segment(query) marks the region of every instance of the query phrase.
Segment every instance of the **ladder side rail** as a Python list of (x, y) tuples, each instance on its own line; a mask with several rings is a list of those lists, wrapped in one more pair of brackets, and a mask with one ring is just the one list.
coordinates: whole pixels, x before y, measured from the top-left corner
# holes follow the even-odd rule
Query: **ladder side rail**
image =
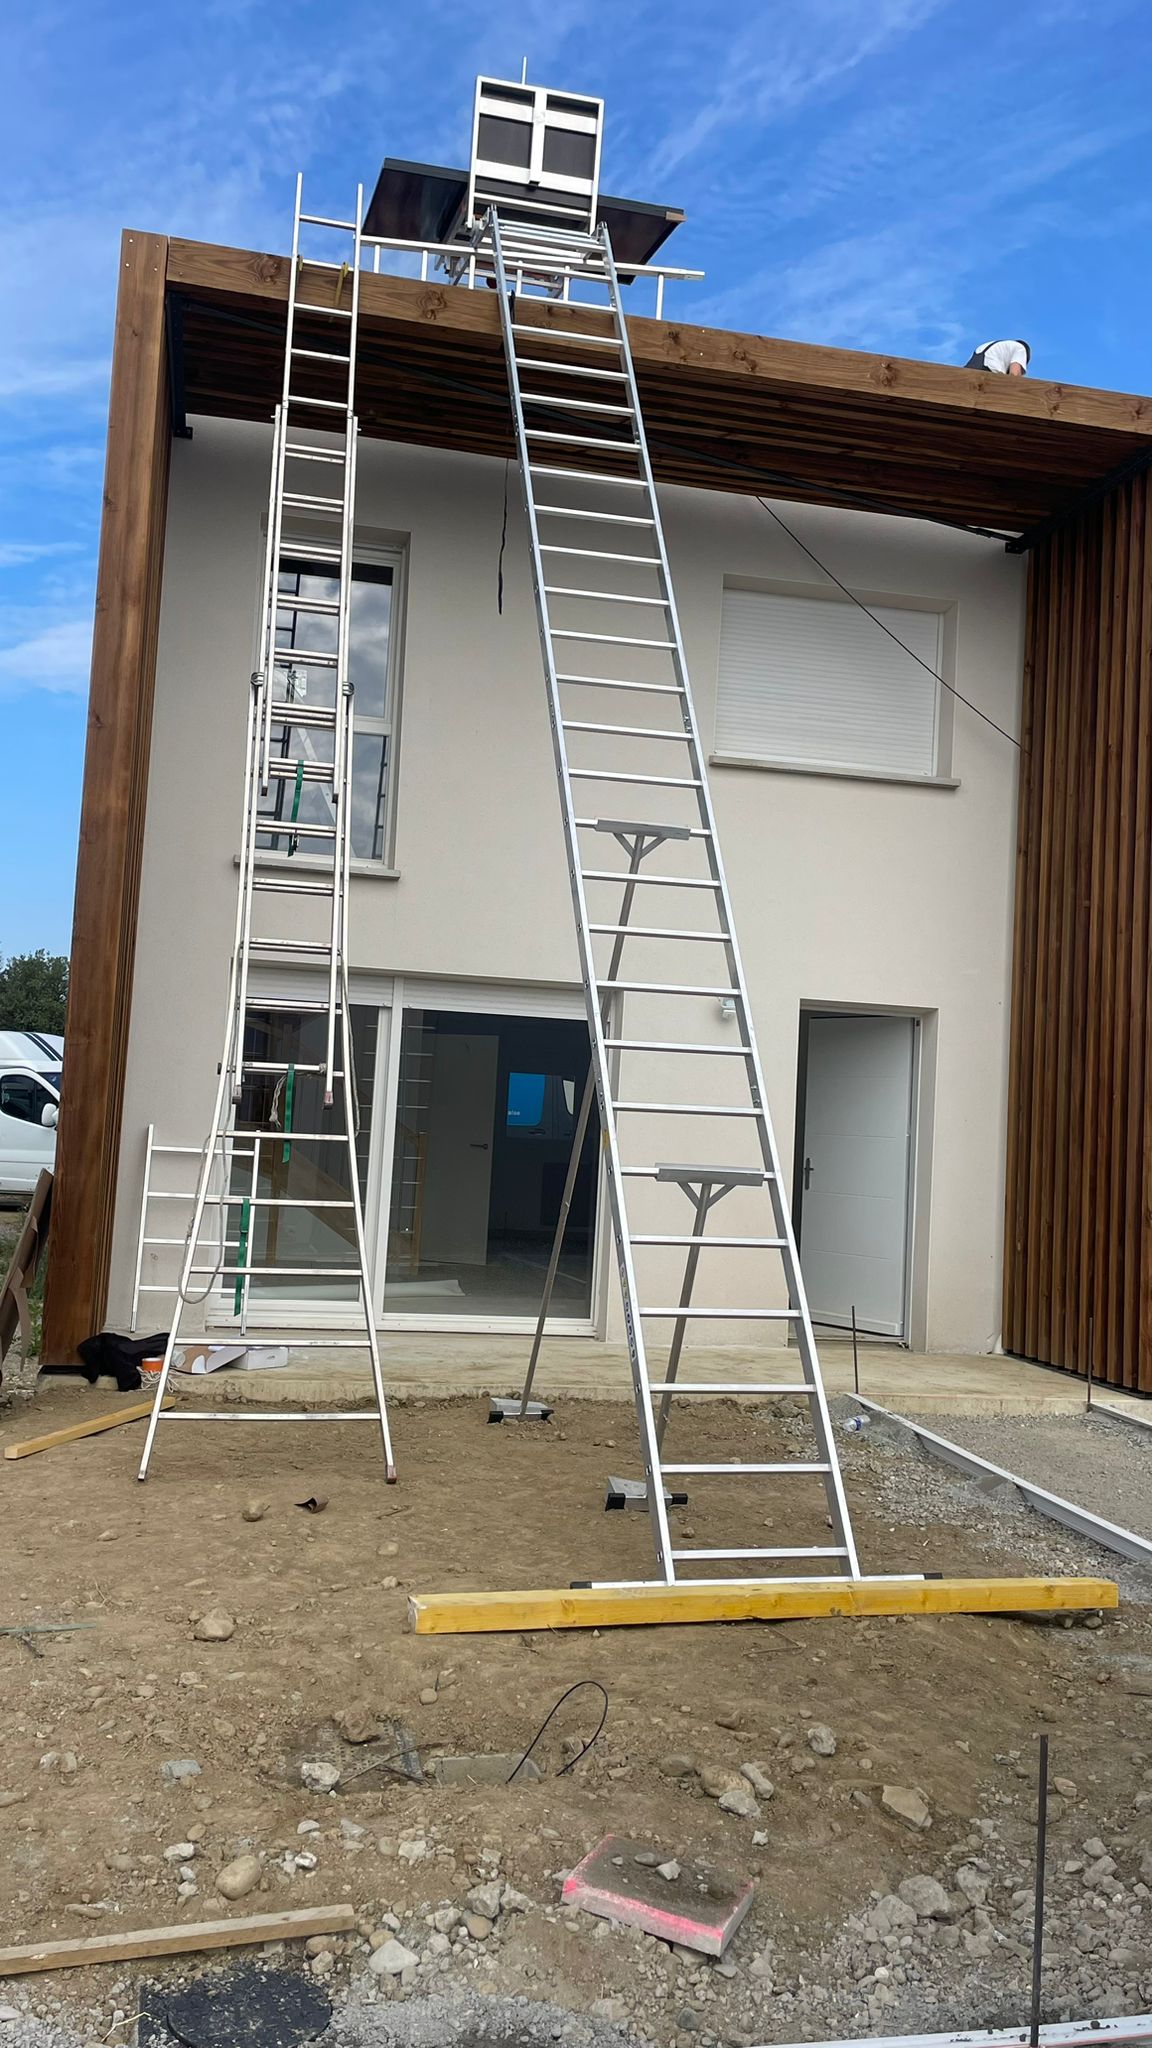
[[(146, 1480), (187, 1296), (208, 1194), (218, 1135), (223, 1134), (231, 1051), (238, 1019), (236, 1004), (240, 962), (240, 941), (245, 904), (244, 871), (238, 883), (236, 931), (231, 962), (224, 1037), (212, 1117), (201, 1154), (193, 1209), (182, 1263), (176, 1305), (155, 1392), (137, 1479)], [(244, 789), (245, 832), (250, 832), (250, 820), (253, 813), (259, 741), (257, 689), (249, 692)]]
[(365, 1321), (366, 1339), (384, 1455), (386, 1483), (395, 1483), (396, 1471), (375, 1320), (375, 1309), (368, 1266), (363, 1211), (360, 1191), (356, 1136), (349, 1110), (353, 1052), (350, 1009), (345, 993), (341, 1011), (341, 1044), (345, 1079), (343, 1083), (352, 1211), (359, 1268), (361, 1306)]
[(260, 750), (261, 764), (259, 782), (261, 794), (267, 793), (270, 773), (272, 720), (270, 708), (274, 693), (276, 626), (278, 611), (284, 481), (288, 432), (287, 407), (281, 403), (275, 409), (272, 459), (270, 471), (270, 492), (265, 551), (264, 594), (258, 669), (264, 681), (266, 702)]
[[(348, 885), (351, 824), (352, 734), (352, 687), (349, 674), (351, 594), (354, 542), (355, 468), (357, 429), (355, 402), (363, 199), (363, 186), (358, 184), (356, 194), (344, 427), (345, 444), (340, 542), (340, 582), (337, 624), (337, 659), (334, 688), (333, 797), (335, 836), (334, 842), (325, 1069), (325, 1102), (332, 1103), (338, 991), (338, 963), (342, 940), (346, 937), (345, 898)], [(348, 1083), (344, 1083), (347, 1122)]]
[(258, 770), (251, 784), (246, 782), (239, 881), (236, 950), (239, 956), (238, 979), (234, 997), (238, 1020), (237, 1065), (232, 1082), (232, 1100), (239, 1099), (250, 960), (252, 889), (256, 860), (258, 828), (251, 814), (258, 814), (259, 795), (268, 789), (271, 742), (271, 714), (276, 626), (286, 429), (286, 412), (283, 405), (276, 407), (264, 565), (264, 598), (258, 666), (251, 678), (258, 705), (255, 735)]
[(599, 231), (634, 417), (638, 458), (653, 516), (654, 543), (660, 559), (667, 600), (673, 663), (682, 689), (684, 714), (698, 785), (696, 795), (700, 817), (710, 836), (705, 842), (710, 871), (719, 887), (738, 1014), (748, 1051), (744, 1058), (753, 1101), (759, 1112), (757, 1125), (778, 1234), (785, 1241), (781, 1260), (797, 1319), (802, 1365), (811, 1390), (815, 1431), (822, 1458), (828, 1467), (826, 1486), (830, 1511), (845, 1548), (845, 1571), (852, 1578), (861, 1576), (800, 1264), (790, 1209), (784, 1195), (779, 1153), (768, 1108), (763, 1073), (719, 842), (716, 822), (684, 652), (682, 635), (641, 408), (631, 348), (608, 231), (603, 225)]
[(150, 1192), (151, 1167), (154, 1135), (154, 1123), (150, 1122), (146, 1128), (144, 1162), (138, 1239), (134, 1273), (130, 1327), (130, 1332), (134, 1335), (137, 1329), (142, 1277), (142, 1269)]
[(635, 1311), (638, 1298), (629, 1232), (615, 1112), (610, 1087), (598, 988), (563, 729), (563, 713), (550, 622), (512, 320), (512, 310), (502, 248), (498, 215), (494, 209), (488, 217), (532, 561), (538, 625), (548, 696), (549, 713), (589, 1027), (608, 1167), (609, 1194), (635, 1400), (643, 1448), (648, 1503), (660, 1570), (666, 1584), (675, 1582), (675, 1566), (659, 1467), (654, 1418), (649, 1394), (644, 1332)]

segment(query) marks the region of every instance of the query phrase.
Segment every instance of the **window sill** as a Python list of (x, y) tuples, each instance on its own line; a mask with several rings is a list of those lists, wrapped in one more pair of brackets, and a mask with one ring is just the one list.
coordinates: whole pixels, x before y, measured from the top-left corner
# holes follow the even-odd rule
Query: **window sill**
[(910, 787), (957, 791), (961, 785), (959, 778), (943, 776), (925, 776), (878, 769), (815, 764), (713, 753), (708, 758), (710, 766), (744, 768), (791, 775), (866, 781)]
[[(256, 863), (257, 869), (274, 870), (293, 870), (304, 873), (331, 874), (331, 863), (308, 857), (281, 855), (265, 852), (257, 854)], [(353, 878), (365, 877), (370, 879), (395, 881), (400, 879), (402, 871), (373, 862), (353, 859), (350, 864), (350, 871)], [(239, 869), (240, 859), (237, 853), (232, 860), (233, 867)]]

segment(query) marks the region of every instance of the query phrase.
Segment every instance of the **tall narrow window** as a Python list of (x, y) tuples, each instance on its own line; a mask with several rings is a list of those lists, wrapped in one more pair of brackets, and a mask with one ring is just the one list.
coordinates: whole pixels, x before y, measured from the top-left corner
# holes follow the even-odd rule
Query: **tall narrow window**
[[(359, 562), (353, 566), (350, 602), (349, 675), (353, 685), (352, 852), (354, 860), (381, 863), (388, 858), (394, 757), (394, 624), (395, 568), (391, 564)], [(280, 649), (301, 649), (301, 661), (281, 670), (285, 700), (323, 709), (334, 705), (334, 672), (328, 665), (307, 662), (308, 653), (334, 653), (338, 634), (335, 615), (320, 608), (338, 598), (339, 582), (300, 563), (281, 568), (275, 642)], [(322, 784), (288, 777), (274, 782), (260, 811), (273, 823), (259, 835), (259, 848), (285, 855), (295, 850), (292, 823), (321, 824), (332, 822), (331, 797)], [(331, 763), (333, 733), (277, 723), (272, 730), (273, 752), (282, 759)], [(304, 844), (317, 853), (331, 852), (324, 841), (310, 837)]]

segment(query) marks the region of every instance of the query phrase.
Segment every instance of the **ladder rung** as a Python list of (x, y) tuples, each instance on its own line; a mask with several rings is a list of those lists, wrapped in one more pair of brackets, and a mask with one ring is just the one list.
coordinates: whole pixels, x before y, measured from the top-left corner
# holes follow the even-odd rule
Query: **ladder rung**
[(620, 1049), (654, 1051), (682, 1054), (693, 1054), (741, 1057), (750, 1054), (752, 1048), (746, 1044), (730, 1045), (715, 1045), (696, 1042), (652, 1041), (618, 1038), (607, 1038), (603, 1041), (606, 1049)]
[(294, 344), (291, 351), (292, 356), (304, 359), (326, 362), (336, 362), (348, 367), (350, 363), (350, 358), (347, 354), (317, 350), (299, 346)]
[(567, 732), (585, 732), (616, 736), (633, 736), (646, 739), (670, 741), (685, 744), (692, 744), (693, 736), (689, 731), (602, 723), (593, 721), (561, 720), (562, 729)]
[[(599, 483), (647, 490), (647, 479), (536, 463), (530, 463), (528, 467), (531, 474), (547, 477), (572, 479), (589, 483)], [(617, 447), (626, 452), (626, 444), (610, 443), (612, 447)], [(551, 507), (537, 506), (538, 511), (555, 510)], [(645, 520), (646, 525), (655, 523)], [(588, 442), (581, 445), (595, 445)]]
[[(250, 938), (249, 943), (249, 950), (257, 951), (288, 952), (328, 957), (332, 948), (326, 943), (283, 939), (261, 938)], [(271, 1007), (267, 1003), (259, 1004), (254, 999), (250, 1006), (255, 1009)]]
[(293, 700), (272, 701), (270, 708), (272, 722), (301, 729), (308, 727), (325, 730), (335, 730), (338, 714), (335, 709), (321, 706), (309, 706)]
[[(291, 1071), (297, 1074), (310, 1073), (327, 1073), (325, 1062), (271, 1061), (243, 1059), (240, 1063), (241, 1072), (256, 1072), (280, 1074), (286, 1074)], [(343, 1078), (342, 1072), (334, 1070), (334, 1078)]]
[(585, 549), (569, 545), (539, 542), (540, 551), (592, 560), (598, 560), (633, 566), (641, 566), (662, 572), (663, 564), (658, 556), (631, 555), (609, 550)]
[(285, 402), (288, 407), (305, 406), (316, 409), (338, 410), (346, 414), (350, 411), (346, 400), (336, 400), (312, 397), (296, 392), (290, 392)]
[(335, 824), (308, 824), (279, 819), (272, 813), (259, 813), (258, 818), (258, 830), (272, 836), (290, 836), (331, 839), (335, 837), (336, 829)]
[[(240, 1134), (246, 1142), (256, 1138), (264, 1145), (278, 1145), (284, 1142), (332, 1143), (347, 1147), (349, 1140), (348, 1132), (326, 1133), (294, 1129), (288, 1132), (278, 1128), (255, 1131), (246, 1131)], [(250, 1151), (245, 1153), (233, 1152), (233, 1158), (251, 1159), (253, 1155)]]
[(606, 335), (571, 331), (538, 324), (512, 321), (512, 332), (530, 334), (543, 341), (568, 345), (586, 344), (607, 346), (620, 349), (622, 345), (619, 335)]
[[(322, 999), (298, 999), (294, 997), (261, 997), (257, 999), (250, 997), (245, 1010), (257, 1013), (272, 1012), (278, 1014), (328, 1014), (329, 1004)], [(341, 1007), (338, 1001), (335, 1007), (337, 1014)]]
[(621, 593), (589, 590), (568, 586), (544, 585), (545, 593), (550, 596), (605, 602), (615, 602), (630, 605), (640, 605), (668, 610), (668, 601), (662, 597), (647, 597)]
[(804, 1475), (825, 1474), (833, 1468), (827, 1462), (795, 1461), (756, 1463), (729, 1462), (723, 1463), (661, 1464), (661, 1475), (711, 1474), (716, 1475), (738, 1475), (745, 1474), (768, 1475)]
[(670, 1554), (674, 1561), (711, 1560), (736, 1560), (753, 1558), (774, 1559), (786, 1559), (846, 1557), (848, 1553), (845, 1546), (806, 1546), (792, 1547), (736, 1548), (672, 1550)]
[[(710, 839), (713, 835), (708, 827), (680, 828), (676, 836), (684, 838), (701, 839)], [(604, 821), (597, 818), (575, 817), (573, 822), (579, 828), (601, 831), (605, 829)], [(628, 826), (628, 830), (666, 834), (667, 828), (653, 825), (649, 826), (637, 824)], [(635, 876), (622, 876), (618, 878), (639, 881), (646, 879), (656, 880), (656, 877), (645, 877), (639, 874)]]
[(315, 448), (308, 444), (286, 443), (284, 450), (285, 456), (294, 459), (314, 461), (344, 466), (347, 455), (343, 449), (333, 450)]
[(676, 1380), (662, 1382), (648, 1381), (648, 1395), (667, 1393), (706, 1396), (798, 1396), (811, 1399), (816, 1391), (813, 1387), (802, 1383), (687, 1382)]
[(352, 316), (350, 309), (334, 306), (327, 306), (296, 300), (296, 312), (317, 314), (350, 320)]
[[(333, 547), (330, 543), (291, 541), (286, 543), (282, 541), (280, 555), (291, 560), (308, 560), (340, 565), (342, 561), (342, 554), (339, 548)], [(288, 597), (288, 593), (277, 592), (277, 597)]]
[[(534, 508), (538, 516), (545, 514), (566, 518), (594, 520), (603, 523), (651, 529), (655, 527), (655, 520), (644, 516), (629, 515), (586, 508), (578, 508), (537, 503)], [(586, 472), (562, 472), (546, 468), (541, 472), (545, 475), (565, 474), (578, 476), (586, 481)]]
[(791, 1321), (801, 1319), (802, 1311), (795, 1309), (722, 1308), (694, 1306), (653, 1307), (637, 1307), (636, 1314), (645, 1318), (676, 1320), (682, 1319), (765, 1320)]
[(568, 775), (570, 780), (688, 789), (698, 789), (703, 786), (701, 779), (647, 774), (638, 772), (609, 770), (596, 768), (568, 768)]
[(721, 1118), (759, 1119), (764, 1112), (754, 1107), (734, 1107), (726, 1106), (618, 1100), (613, 1104), (616, 1112), (707, 1116)]
[[(305, 761), (301, 762), (277, 758), (268, 765), (269, 779), (281, 781), (294, 781), (299, 773), (302, 781), (307, 783), (332, 782), (335, 773), (334, 764)], [(293, 828), (286, 820), (282, 827), (290, 833)]]
[[(619, 405), (601, 401), (591, 401), (521, 390), (522, 403), (561, 409), (565, 411), (579, 410), (601, 416), (633, 418), (633, 408), (629, 405)], [(562, 438), (581, 441), (581, 445), (636, 445), (640, 444), (588, 443), (578, 436), (566, 436)], [(538, 430), (528, 429), (530, 435), (535, 435)]]
[[(254, 1208), (277, 1207), (329, 1208), (352, 1209), (356, 1206), (351, 1198), (318, 1198), (300, 1197), (292, 1198), (237, 1193), (212, 1198), (211, 1207), (218, 1207), (222, 1201), (229, 1206), (240, 1206), (247, 1202)], [(190, 1193), (182, 1199), (193, 1200)], [(287, 1134), (289, 1139), (295, 1134)]]
[(191, 1267), (192, 1274), (199, 1276), (215, 1275), (222, 1277), (258, 1276), (263, 1277), (335, 1277), (360, 1281), (359, 1266), (335, 1266), (239, 1265), (229, 1263), (212, 1267)]
[(298, 492), (285, 492), (282, 497), (282, 503), (285, 509), (312, 512), (343, 514), (345, 506), (343, 498), (332, 498)]
[(338, 653), (322, 650), (277, 648), (272, 651), (272, 663), (286, 666), (305, 665), (313, 665), (337, 667), (339, 659)]
[(674, 683), (650, 683), (618, 678), (590, 676), (566, 672), (558, 672), (556, 679), (560, 684), (629, 691), (645, 694), (669, 695), (684, 698), (685, 692), (682, 685)]
[(521, 356), (517, 355), (516, 360), (518, 369), (531, 368), (545, 371), (550, 374), (567, 374), (603, 381), (610, 380), (628, 382), (627, 373), (621, 370), (602, 368)]
[(630, 1240), (633, 1245), (639, 1244), (673, 1246), (686, 1246), (699, 1245), (712, 1248), (741, 1249), (787, 1249), (787, 1240), (781, 1238), (759, 1237), (735, 1237), (693, 1233), (679, 1235), (673, 1234), (631, 1234)]
[(721, 889), (720, 881), (713, 879), (678, 876), (665, 876), (641, 873), (631, 874), (624, 870), (581, 869), (582, 879), (634, 884), (641, 883), (674, 887), (705, 889), (718, 893)]
[(553, 626), (549, 628), (552, 640), (561, 639), (654, 649), (664, 651), (676, 651), (676, 641), (620, 635), (616, 633), (599, 632), (562, 628)]
[(730, 986), (719, 988), (712, 986), (653, 983), (612, 978), (599, 981), (598, 987), (603, 990), (615, 990), (623, 992), (666, 993), (699, 997), (730, 998), (738, 994), (738, 990)]
[[(354, 222), (350, 222), (327, 217), (301, 213), (299, 217), (300, 223), (356, 234), (358, 225)], [(318, 267), (309, 258), (301, 256), (300, 263), (307, 267)]]
[(276, 610), (280, 611), (327, 615), (336, 615), (340, 609), (339, 599), (316, 598), (296, 593), (286, 593), (278, 590), (276, 594)]
[(724, 931), (708, 932), (696, 930), (637, 926), (629, 924), (592, 923), (588, 927), (591, 932), (604, 935), (624, 934), (633, 937), (728, 943), (730, 935)]
[(685, 1184), (691, 1181), (709, 1181), (715, 1185), (723, 1181), (730, 1185), (762, 1185), (776, 1180), (775, 1174), (765, 1169), (757, 1168), (685, 1168), (674, 1172), (663, 1164), (624, 1165), (620, 1169), (622, 1176), (652, 1178), (668, 1184)]
[(524, 431), (526, 440), (632, 454), (638, 453), (641, 445), (638, 441), (613, 438), (526, 427)]
[(263, 893), (284, 893), (331, 898), (334, 892), (334, 885), (321, 882), (275, 878), (264, 875), (258, 875), (253, 877), (252, 888)]

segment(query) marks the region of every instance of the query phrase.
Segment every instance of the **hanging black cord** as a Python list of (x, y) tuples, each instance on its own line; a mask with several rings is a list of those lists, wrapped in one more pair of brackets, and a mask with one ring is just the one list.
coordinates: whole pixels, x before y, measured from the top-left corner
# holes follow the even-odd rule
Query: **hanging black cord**
[(753, 494), (759, 504), (824, 575), (906, 653), (951, 694), (1020, 751), (1024, 751), (1022, 742), (1000, 725), (913, 650), (821, 560), (769, 502), (758, 494)]
[(510, 459), (505, 459), (503, 491), (503, 505), (502, 526), (498, 560), (498, 614), (502, 616), (504, 595), (504, 574), (503, 567), (507, 533), (508, 509), (508, 492)]
[(515, 1765), (505, 1783), (511, 1784), (540, 1741), (551, 1721), (559, 1709), (572, 1694), (586, 1686), (593, 1686), (602, 1695), (603, 1705), (599, 1722), (593, 1734), (576, 1755), (567, 1762), (556, 1775), (561, 1776), (573, 1769), (593, 1747), (602, 1732), (609, 1711), (609, 1697), (605, 1688), (600, 1682), (592, 1679), (586, 1679), (577, 1682), (568, 1688), (555, 1703), (525, 1751)]

